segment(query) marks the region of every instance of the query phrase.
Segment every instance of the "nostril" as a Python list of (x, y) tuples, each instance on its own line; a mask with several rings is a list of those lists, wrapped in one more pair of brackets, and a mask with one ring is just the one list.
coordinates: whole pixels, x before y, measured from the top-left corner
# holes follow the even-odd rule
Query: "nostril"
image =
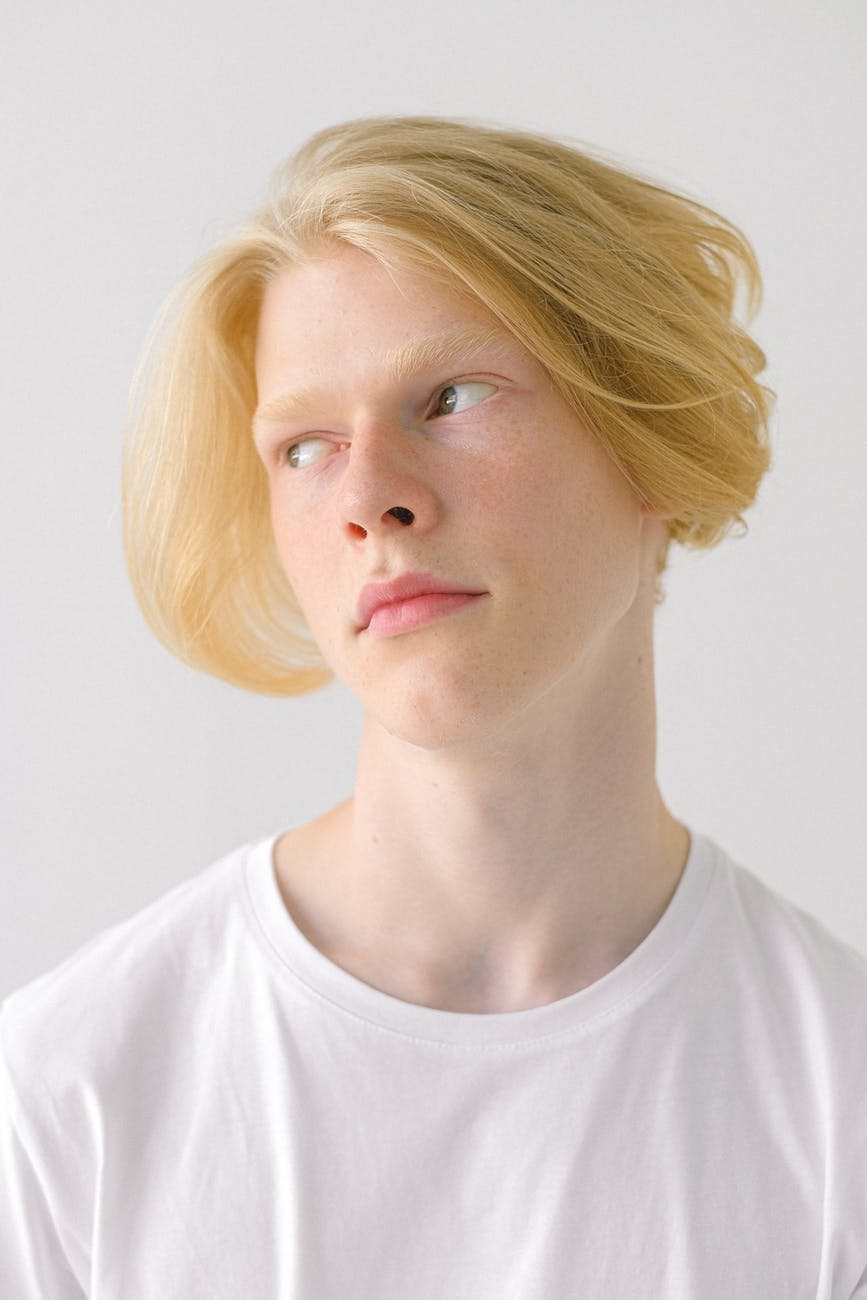
[(406, 525), (412, 523), (414, 519), (414, 515), (412, 511), (406, 508), (400, 507), (395, 507), (386, 512), (395, 516), (402, 523)]

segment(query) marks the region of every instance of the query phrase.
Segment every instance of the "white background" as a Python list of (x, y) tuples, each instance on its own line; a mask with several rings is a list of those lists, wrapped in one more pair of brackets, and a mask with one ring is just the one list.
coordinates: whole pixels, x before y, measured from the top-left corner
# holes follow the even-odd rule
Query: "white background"
[(766, 281), (766, 301), (755, 330), (772, 363), (766, 379), (780, 394), (773, 430), (775, 465), (749, 518), (750, 534), (709, 553), (674, 552), (666, 604), (656, 616), (660, 785), (670, 809), (859, 948), (867, 949), (867, 863), (862, 822), (865, 770), (865, 509), (864, 76), (867, 10), (859, 0), (606, 1), (593, 4), (521, 0), (291, 4), (92, 0), (83, 5), (19, 5), (3, 22), (3, 198), (2, 676), (3, 846), (0, 874), (0, 995), (55, 964), (80, 944), (238, 844), (311, 818), (351, 792), (361, 709), (339, 684), (295, 701), (252, 696), (196, 674), (172, 659), (147, 630), (127, 586), (120, 543), (119, 460), (127, 387), (148, 324), (185, 267), (261, 200), (270, 169), (320, 126), (373, 113), (434, 113), (481, 118), (583, 139), (719, 208), (752, 238)]

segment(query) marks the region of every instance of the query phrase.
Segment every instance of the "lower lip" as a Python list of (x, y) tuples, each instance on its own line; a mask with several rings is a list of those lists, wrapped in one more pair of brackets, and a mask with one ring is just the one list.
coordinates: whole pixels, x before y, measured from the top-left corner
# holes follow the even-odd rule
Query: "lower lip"
[(474, 594), (462, 593), (430, 593), (381, 606), (373, 614), (365, 631), (376, 638), (391, 637), (420, 627), (438, 618), (456, 611), (473, 602), (480, 600), (485, 593)]

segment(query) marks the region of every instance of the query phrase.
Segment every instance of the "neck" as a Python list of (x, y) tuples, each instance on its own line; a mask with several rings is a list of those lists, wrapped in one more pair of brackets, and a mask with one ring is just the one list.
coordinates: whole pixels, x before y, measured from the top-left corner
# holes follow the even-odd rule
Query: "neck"
[(616, 663), (606, 648), (604, 673), (583, 672), (583, 687), (567, 675), (551, 689), (531, 720), (518, 716), (470, 742), (421, 747), (389, 732), (369, 716), (365, 719), (354, 796), (322, 819), (319, 882), (328, 892), (317, 941), (340, 965), (394, 996), (443, 1009), (470, 1011), (516, 1010), (557, 1000), (595, 981), (622, 961), (649, 933), (670, 901), (688, 857), (689, 834), (666, 809), (655, 780), (656, 732), (652, 644)]

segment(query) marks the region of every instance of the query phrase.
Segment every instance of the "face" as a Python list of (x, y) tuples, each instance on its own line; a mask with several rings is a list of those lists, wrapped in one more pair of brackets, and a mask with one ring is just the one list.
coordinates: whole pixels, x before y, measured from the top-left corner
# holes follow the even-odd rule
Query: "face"
[[(253, 436), (269, 477), (273, 529), (281, 562), (320, 650), (336, 675), (390, 734), (432, 749), (468, 741), (518, 721), (545, 726), (545, 711), (579, 690), (593, 663), (621, 649), (640, 593), (655, 576), (652, 559), (664, 536), (616, 466), (552, 386), (543, 368), (477, 300), (410, 271), (388, 270), (371, 255), (341, 244), (332, 251), (282, 271), (266, 289), (255, 352), (259, 406)], [(359, 630), (358, 605), (362, 587), (421, 570), (484, 595), (388, 636)]]

